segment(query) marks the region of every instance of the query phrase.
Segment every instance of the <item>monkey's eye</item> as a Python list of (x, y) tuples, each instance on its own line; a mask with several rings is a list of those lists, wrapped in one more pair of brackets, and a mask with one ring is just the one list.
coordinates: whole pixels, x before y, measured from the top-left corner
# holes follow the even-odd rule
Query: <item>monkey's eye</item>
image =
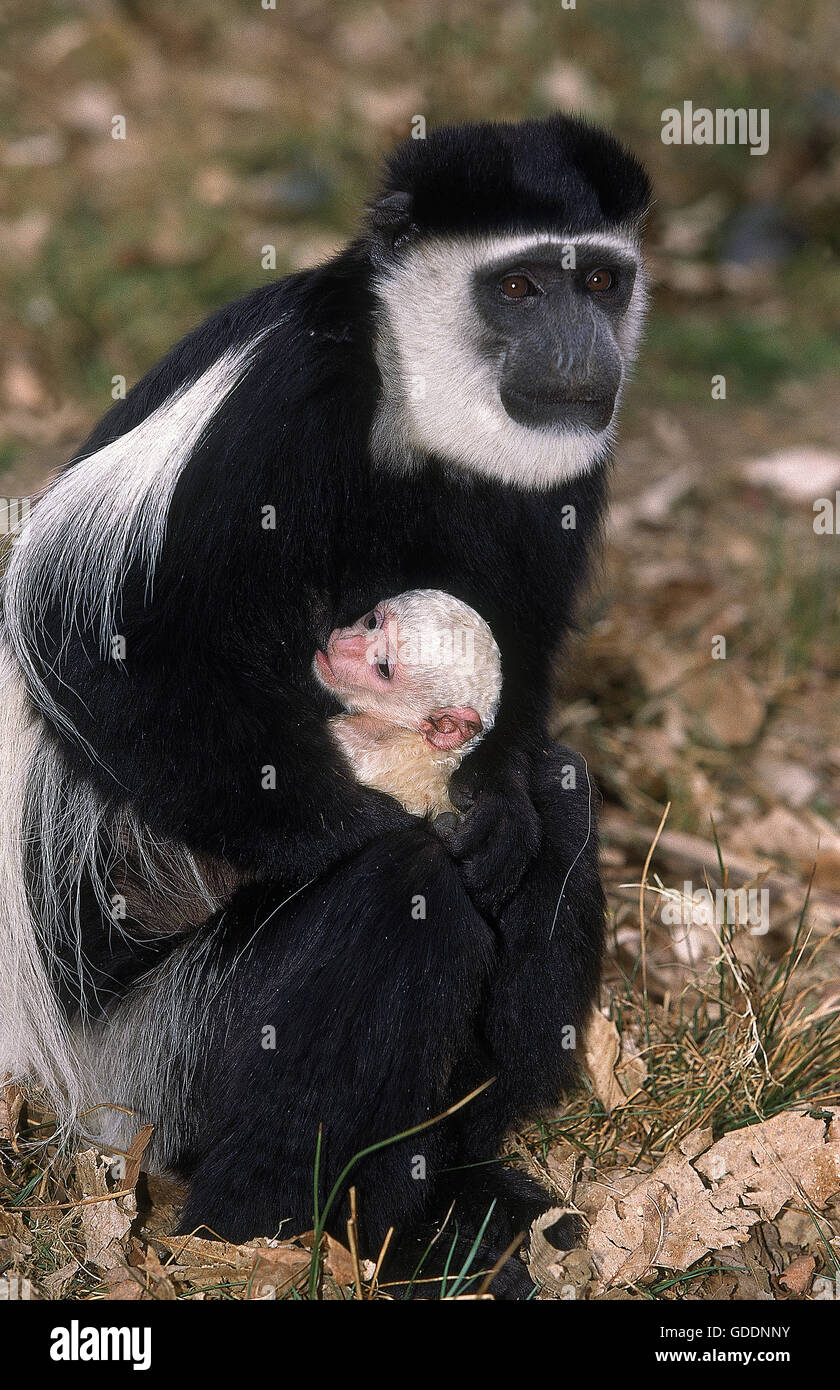
[(613, 277), (610, 271), (605, 268), (599, 268), (589, 273), (586, 278), (585, 285), (586, 289), (592, 292), (597, 293), (603, 292), (609, 289), (613, 283)]
[(381, 677), (386, 680), (392, 680), (393, 671), (388, 661), (384, 660), (377, 663), (377, 669)]
[(364, 627), (368, 630), (375, 630), (379, 624), (379, 620), (375, 611), (371, 611), (363, 620)]
[(499, 285), (500, 292), (507, 300), (519, 300), (539, 293), (538, 287), (528, 276), (522, 273), (510, 273), (503, 277)]

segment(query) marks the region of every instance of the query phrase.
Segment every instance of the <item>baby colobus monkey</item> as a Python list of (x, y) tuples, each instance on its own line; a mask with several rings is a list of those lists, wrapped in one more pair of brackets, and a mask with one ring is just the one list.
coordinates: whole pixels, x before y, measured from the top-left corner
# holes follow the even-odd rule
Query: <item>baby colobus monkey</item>
[(333, 630), (323, 651), (317, 651), (314, 668), (317, 679), (345, 706), (345, 712), (330, 719), (330, 731), (350, 763), (358, 782), (397, 798), (410, 814), (434, 816), (455, 811), (448, 794), (449, 779), (464, 757), (493, 726), (501, 690), (501, 662), (499, 649), (487, 623), (468, 605), (440, 590), (414, 590), (384, 600), (350, 626)]

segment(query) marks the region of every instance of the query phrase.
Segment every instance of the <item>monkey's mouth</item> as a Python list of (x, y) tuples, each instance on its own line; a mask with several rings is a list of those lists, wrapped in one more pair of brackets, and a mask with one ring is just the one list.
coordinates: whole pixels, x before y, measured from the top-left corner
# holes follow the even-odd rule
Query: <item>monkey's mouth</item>
[(315, 657), (317, 672), (325, 684), (331, 688), (335, 688), (336, 682), (328, 656), (324, 651), (318, 650)]
[(530, 426), (539, 425), (553, 427), (558, 429), (576, 427), (600, 432), (610, 423), (615, 403), (615, 396), (594, 396), (571, 398), (559, 392), (526, 390), (518, 388), (508, 387), (501, 393), (503, 406), (507, 414), (518, 423)]

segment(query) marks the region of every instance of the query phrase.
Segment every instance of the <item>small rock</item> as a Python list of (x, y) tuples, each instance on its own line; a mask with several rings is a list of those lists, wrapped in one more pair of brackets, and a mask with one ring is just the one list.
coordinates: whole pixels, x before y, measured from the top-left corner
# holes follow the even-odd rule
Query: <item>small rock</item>
[(57, 133), (42, 133), (22, 136), (6, 141), (3, 147), (3, 161), (7, 167), (27, 168), (48, 166), (58, 164), (65, 158), (65, 147), (63, 141)]
[(756, 770), (767, 789), (782, 800), (793, 806), (803, 806), (813, 799), (819, 788), (819, 780), (810, 770), (800, 764), (775, 760), (769, 758), (756, 760)]
[(561, 61), (556, 63), (539, 79), (538, 86), (539, 95), (552, 105), (571, 111), (581, 111), (600, 118), (608, 117), (612, 109), (612, 100), (606, 92), (596, 85), (588, 73), (576, 64)]
[(81, 134), (93, 137), (102, 137), (110, 133), (112, 118), (123, 110), (117, 92), (103, 83), (86, 83), (76, 88), (63, 99), (59, 108), (62, 121), (66, 127)]
[(840, 487), (840, 454), (828, 450), (803, 446), (783, 450), (768, 456), (747, 462), (742, 467), (742, 474), (750, 483), (771, 488), (792, 501), (812, 503), (817, 497), (831, 493)]
[(749, 267), (783, 264), (797, 248), (801, 239), (789, 223), (779, 205), (771, 201), (762, 201), (747, 205), (734, 214), (725, 233), (721, 250), (721, 260), (730, 266)]
[(321, 209), (332, 195), (334, 188), (332, 179), (325, 171), (318, 169), (300, 169), (283, 174), (261, 175), (248, 180), (242, 185), (241, 200), (248, 211), (277, 212), (295, 216), (303, 216)]
[(12, 360), (7, 367), (3, 379), (3, 394), (6, 400), (11, 406), (34, 412), (43, 408), (46, 403), (46, 395), (39, 377), (27, 363), (21, 360)]
[(679, 693), (687, 706), (696, 716), (699, 736), (706, 742), (723, 747), (741, 747), (752, 743), (761, 729), (766, 713), (765, 703), (756, 685), (741, 670), (727, 669), (727, 662), (714, 662), (714, 669), (682, 683)]

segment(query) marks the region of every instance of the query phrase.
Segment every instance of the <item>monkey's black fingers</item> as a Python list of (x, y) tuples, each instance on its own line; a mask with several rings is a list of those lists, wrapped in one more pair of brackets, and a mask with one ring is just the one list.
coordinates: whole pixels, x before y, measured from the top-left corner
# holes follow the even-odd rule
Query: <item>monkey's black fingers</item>
[(461, 818), (457, 814), (450, 813), (442, 813), (434, 818), (432, 822), (432, 827), (442, 842), (447, 848), (451, 848), (455, 834), (461, 822)]
[[(478, 779), (457, 779), (453, 778), (449, 791), (449, 799), (459, 812), (465, 813), (471, 810), (477, 800), (479, 792), (477, 783)], [(438, 816), (437, 821), (443, 818)]]
[(539, 850), (541, 839), (541, 824), (535, 808), (527, 795), (521, 794), (512, 798), (498, 793), (484, 793), (451, 838), (450, 850), (461, 864), (464, 878), (469, 892), (479, 910), (494, 917), (517, 889), (526, 870)]

